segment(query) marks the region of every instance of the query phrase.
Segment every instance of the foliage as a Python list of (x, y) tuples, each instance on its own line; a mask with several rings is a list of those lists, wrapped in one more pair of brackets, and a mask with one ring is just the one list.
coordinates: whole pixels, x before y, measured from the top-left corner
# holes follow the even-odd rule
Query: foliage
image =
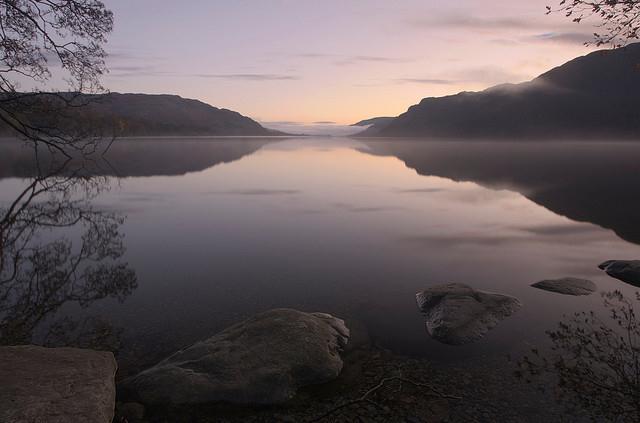
[[(555, 377), (561, 399), (568, 405), (576, 405), (588, 410), (595, 419), (603, 418), (608, 421), (635, 422), (640, 421), (640, 322), (636, 314), (633, 302), (623, 296), (620, 290), (603, 294), (604, 304), (609, 316), (604, 320), (593, 311), (576, 313), (565, 321), (560, 322), (556, 330), (547, 332), (552, 344), (551, 350), (547, 355), (534, 348), (531, 357), (526, 356), (520, 361), (517, 375), (528, 381), (538, 378)], [(636, 304), (640, 299), (640, 294), (636, 292)]]
[(561, 0), (558, 8), (547, 7), (548, 13), (557, 12), (563, 13), (577, 23), (590, 19), (597, 19), (599, 22), (598, 27), (602, 29), (594, 34), (594, 42), (597, 46), (608, 45), (619, 47), (631, 40), (640, 39), (640, 0), (598, 0), (594, 1), (584, 0)]

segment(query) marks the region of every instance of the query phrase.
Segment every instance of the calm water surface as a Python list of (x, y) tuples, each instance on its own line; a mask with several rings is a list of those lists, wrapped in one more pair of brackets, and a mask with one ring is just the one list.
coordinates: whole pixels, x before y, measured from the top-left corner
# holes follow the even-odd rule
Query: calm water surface
[[(601, 307), (600, 296), (570, 297), (534, 289), (528, 285), (541, 279), (571, 276), (594, 280), (601, 291), (620, 289), (630, 294), (634, 288), (604, 275), (596, 266), (606, 259), (640, 259), (640, 198), (640, 145), (619, 143), (447, 142), (308, 138), (300, 139), (202, 139), (120, 140), (107, 155), (108, 189), (94, 200), (95, 207), (127, 216), (121, 227), (126, 251), (124, 258), (136, 272), (139, 286), (122, 302), (106, 298), (81, 309), (70, 301), (61, 312), (104, 316), (124, 331), (124, 351), (173, 351), (260, 311), (280, 307), (333, 313), (367, 330), (373, 341), (397, 352), (446, 361), (506, 355), (545, 341), (544, 331), (553, 328), (565, 313)], [(525, 306), (477, 343), (460, 347), (446, 346), (430, 339), (415, 303), (415, 293), (431, 285), (454, 282), (518, 297)], [(4, 146), (0, 161), (0, 201), (7, 204), (23, 185), (30, 170), (26, 151)]]

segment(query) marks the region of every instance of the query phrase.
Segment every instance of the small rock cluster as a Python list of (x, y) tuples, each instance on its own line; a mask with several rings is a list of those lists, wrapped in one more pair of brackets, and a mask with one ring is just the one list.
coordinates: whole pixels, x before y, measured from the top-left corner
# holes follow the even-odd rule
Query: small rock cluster
[[(166, 407), (172, 412), (223, 403), (245, 406), (281, 404), (287, 402), (286, 413), (277, 409), (241, 414), (240, 421), (296, 421), (299, 416), (325, 416), (332, 421), (392, 421), (393, 417), (408, 423), (427, 421), (447, 421), (459, 412), (478, 415), (489, 420), (496, 416), (490, 409), (475, 406), (465, 398), (462, 407), (451, 408), (455, 396), (442, 393), (437, 384), (427, 384), (389, 375), (406, 365), (407, 360), (378, 352), (368, 353), (368, 362), (360, 364), (362, 373), (348, 383), (349, 376), (341, 375), (344, 364), (342, 355), (351, 335), (343, 320), (325, 313), (307, 313), (290, 309), (276, 309), (262, 313), (171, 355), (156, 365), (123, 381), (121, 387), (128, 402), (118, 402), (115, 422), (146, 422), (146, 405)], [(116, 363), (112, 353), (70, 348), (46, 348), (34, 346), (0, 347), (0, 421), (35, 421), (58, 422), (77, 421), (110, 422), (114, 419)], [(511, 296), (477, 290), (467, 285), (452, 283), (428, 288), (416, 294), (417, 305), (426, 318), (426, 327), (430, 336), (444, 344), (461, 345), (479, 340), (499, 323), (521, 308), (521, 301)], [(532, 287), (565, 295), (589, 295), (598, 289), (590, 280), (566, 277), (536, 282)], [(608, 275), (635, 286), (640, 286), (640, 260), (608, 260), (599, 265)], [(328, 383), (345, 392), (317, 398), (308, 389)], [(428, 363), (417, 360), (410, 373), (414, 379)], [(431, 369), (424, 377), (432, 382), (437, 378)], [(364, 391), (377, 400), (352, 395)], [(389, 386), (379, 386), (380, 375), (385, 376)], [(446, 375), (447, 387), (452, 387), (450, 375)], [(448, 392), (462, 392), (466, 389), (455, 389)], [(239, 421), (232, 415), (228, 421)]]

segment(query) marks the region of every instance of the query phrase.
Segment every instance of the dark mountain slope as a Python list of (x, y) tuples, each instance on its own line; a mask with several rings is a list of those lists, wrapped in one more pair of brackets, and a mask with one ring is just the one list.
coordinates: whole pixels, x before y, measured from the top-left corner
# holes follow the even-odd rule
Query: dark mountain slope
[[(72, 103), (81, 107), (67, 107), (50, 95), (27, 99), (36, 107), (23, 106), (30, 122), (37, 124), (44, 123), (63, 130), (68, 129), (74, 132), (82, 130), (82, 126), (98, 127), (103, 134), (122, 136), (255, 136), (278, 135), (279, 133), (265, 128), (251, 119), (233, 111), (214, 107), (202, 102), (171, 95), (124, 94), (114, 93), (99, 95), (76, 95), (66, 93), (58, 95), (63, 98), (73, 98)], [(49, 102), (52, 108), (61, 113), (50, 113), (56, 116), (56, 121), (51, 123), (51, 116), (45, 116)], [(12, 135), (11, 130), (6, 126), (0, 128), (1, 135)]]
[(363, 132), (361, 136), (409, 136), (439, 138), (598, 138), (605, 137), (640, 138), (640, 42), (619, 49), (598, 51), (578, 58), (541, 75), (532, 81), (520, 84), (507, 84), (493, 87), (481, 92), (464, 92), (451, 96), (436, 98), (427, 98), (381, 128), (372, 127)]
[(372, 127), (381, 128), (389, 123), (395, 119), (395, 117), (376, 117), (368, 119), (362, 120), (350, 126), (367, 126)]

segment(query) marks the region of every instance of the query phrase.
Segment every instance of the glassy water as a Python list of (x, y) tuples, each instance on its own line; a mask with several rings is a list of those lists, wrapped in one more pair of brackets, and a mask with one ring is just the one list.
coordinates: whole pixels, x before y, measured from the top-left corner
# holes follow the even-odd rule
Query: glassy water
[[(640, 259), (640, 195), (640, 146), (629, 143), (442, 142), (316, 138), (282, 139), (202, 139), (118, 140), (98, 167), (107, 178), (92, 202), (97, 210), (126, 217), (119, 227), (126, 250), (120, 258), (137, 274), (137, 286), (113, 286), (119, 299), (97, 295), (79, 305), (77, 292), (60, 300), (60, 306), (35, 323), (46, 325), (54, 315), (99, 315), (124, 331), (123, 354), (135, 350), (137, 355), (169, 353), (258, 312), (279, 307), (332, 313), (366, 330), (372, 340), (396, 352), (450, 362), (509, 354), (544, 342), (544, 331), (554, 327), (565, 313), (601, 307), (600, 296), (571, 297), (533, 289), (529, 285), (542, 279), (570, 276), (593, 280), (601, 291), (619, 289), (631, 294), (635, 288), (606, 276), (596, 265), (607, 259)], [(476, 343), (456, 348), (430, 340), (415, 302), (415, 293), (432, 285), (454, 282), (514, 296), (525, 306)], [(7, 142), (0, 144), (0, 202), (8, 206), (33, 175), (32, 152)], [(24, 318), (10, 313), (32, 313), (27, 308), (4, 308), (5, 320)], [(72, 239), (80, 237), (76, 229), (56, 229), (58, 235)]]

